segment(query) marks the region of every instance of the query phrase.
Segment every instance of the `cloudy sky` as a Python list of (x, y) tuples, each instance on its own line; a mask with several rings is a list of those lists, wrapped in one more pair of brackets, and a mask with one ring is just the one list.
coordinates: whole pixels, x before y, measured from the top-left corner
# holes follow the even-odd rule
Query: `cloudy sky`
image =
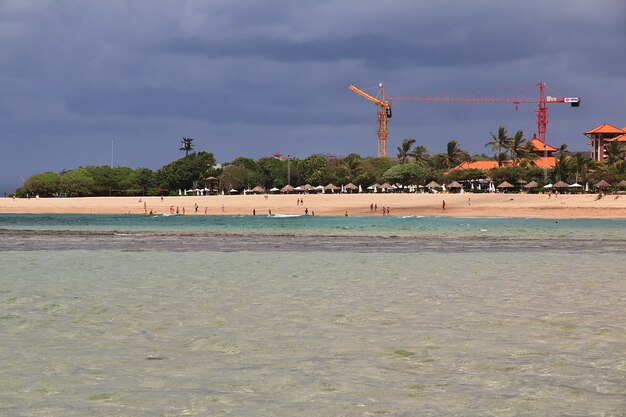
[[(279, 152), (299, 157), (317, 153), (376, 155), (376, 107), (348, 90), (349, 84), (368, 89), (383, 81), (388, 96), (537, 97), (536, 82), (544, 81), (551, 96), (579, 96), (584, 101), (579, 109), (563, 104), (550, 105), (547, 141), (555, 146), (566, 142), (573, 151), (587, 149), (582, 132), (604, 122), (626, 127), (626, 0), (473, 0), (236, 0), (0, 0), (0, 193), (13, 191), (30, 174), (89, 165), (121, 165), (156, 169), (180, 156), (180, 138), (194, 137), (196, 150), (212, 151), (221, 163), (242, 155), (257, 158)], [(470, 153), (483, 153), (490, 134), (503, 124), (509, 131), (523, 130), (529, 138), (536, 129), (534, 105), (485, 104), (397, 103), (389, 128), (388, 151), (392, 156), (403, 138), (413, 137), (432, 153), (443, 151), (448, 140), (455, 139)]]

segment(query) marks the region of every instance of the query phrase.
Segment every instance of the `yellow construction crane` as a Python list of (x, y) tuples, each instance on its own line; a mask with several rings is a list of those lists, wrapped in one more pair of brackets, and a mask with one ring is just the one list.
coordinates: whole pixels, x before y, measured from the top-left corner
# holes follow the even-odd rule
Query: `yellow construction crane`
[(378, 85), (379, 91), (378, 98), (372, 96), (352, 85), (348, 88), (353, 92), (374, 103), (378, 108), (377, 118), (378, 126), (377, 135), (378, 133), (378, 157), (386, 157), (387, 126), (388, 119), (392, 117), (391, 106), (390, 102), (385, 99), (383, 82)]

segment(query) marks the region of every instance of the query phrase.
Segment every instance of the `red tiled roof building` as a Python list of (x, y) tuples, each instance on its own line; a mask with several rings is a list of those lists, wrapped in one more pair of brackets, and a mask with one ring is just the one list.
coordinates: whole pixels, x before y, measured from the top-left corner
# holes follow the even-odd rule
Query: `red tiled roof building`
[(614, 141), (626, 142), (626, 128), (622, 129), (616, 127), (610, 124), (605, 123), (583, 133), (591, 140), (587, 143), (590, 145), (590, 155), (592, 160), (603, 162), (606, 156), (605, 147), (607, 143)]

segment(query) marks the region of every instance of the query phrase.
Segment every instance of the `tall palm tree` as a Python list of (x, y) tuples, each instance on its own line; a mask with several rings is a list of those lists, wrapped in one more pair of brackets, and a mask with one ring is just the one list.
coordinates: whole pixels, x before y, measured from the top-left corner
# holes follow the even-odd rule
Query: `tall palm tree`
[(530, 142), (526, 142), (516, 149), (516, 158), (514, 159), (517, 164), (522, 167), (527, 168), (536, 164), (535, 162), (539, 157), (539, 156)]
[(508, 145), (510, 153), (510, 158), (516, 163), (518, 163), (522, 154), (524, 150), (522, 149), (526, 142), (526, 139), (523, 138), (523, 130), (518, 130), (513, 137), (511, 137)]
[(558, 151), (558, 157), (556, 158), (554, 167), (552, 169), (552, 173), (556, 182), (567, 178), (568, 170), (568, 162), (569, 156), (566, 154), (567, 144), (561, 144)]
[(193, 150), (193, 145), (192, 143), (194, 139), (190, 138), (183, 137), (181, 141), (181, 148), (178, 150), (185, 151), (185, 156), (188, 156), (189, 152)]
[(490, 132), (491, 138), (492, 136), (492, 141), (488, 142), (484, 147), (491, 147), (492, 151), (496, 152), (495, 156), (499, 166), (503, 166), (502, 165), (504, 161), (503, 155), (505, 155), (502, 149), (508, 149), (511, 139), (508, 134), (504, 126), (499, 126), (498, 132), (497, 136), (496, 134)]
[(410, 157), (411, 148), (416, 141), (415, 139), (411, 138), (407, 138), (402, 141), (401, 146), (397, 147), (398, 154), (397, 155), (399, 160), (401, 164), (403, 164), (407, 163), (408, 159), (409, 155)]
[(446, 165), (448, 169), (450, 169), (455, 166), (461, 163), (470, 159), (469, 153), (461, 149), (457, 141), (456, 140), (452, 140), (447, 143), (447, 149), (444, 155)]
[(415, 162), (421, 165), (423, 165), (429, 160), (429, 156), (426, 149), (423, 145), (419, 145), (412, 150), (409, 156), (413, 158)]

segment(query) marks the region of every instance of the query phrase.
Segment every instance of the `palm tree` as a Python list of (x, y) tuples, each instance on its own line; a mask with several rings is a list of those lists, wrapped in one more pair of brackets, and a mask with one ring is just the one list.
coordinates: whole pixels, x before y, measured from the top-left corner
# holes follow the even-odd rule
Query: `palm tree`
[(530, 142), (525, 142), (524, 144), (516, 149), (516, 158), (515, 160), (518, 165), (525, 168), (535, 165), (535, 162), (540, 156), (536, 153), (534, 148)]
[(190, 138), (183, 137), (181, 141), (181, 148), (178, 150), (185, 151), (185, 156), (188, 156), (189, 152), (193, 150), (193, 145), (192, 143), (194, 139)]
[(352, 182), (363, 172), (362, 166), (362, 161), (361, 157), (357, 154), (354, 153), (347, 156), (343, 161), (343, 166), (350, 177)]
[(443, 154), (447, 168), (450, 169), (454, 166), (456, 166), (462, 162), (466, 161), (470, 159), (469, 153), (461, 149), (457, 141), (455, 140), (450, 140), (447, 145), (447, 150), (445, 154)]
[(423, 165), (429, 160), (429, 156), (426, 149), (423, 145), (419, 145), (412, 150), (409, 156), (413, 158), (415, 162), (421, 165)]
[(492, 151), (496, 151), (496, 159), (498, 162), (498, 166), (502, 166), (504, 160), (503, 155), (505, 155), (503, 149), (509, 148), (509, 144), (511, 140), (504, 126), (499, 126), (498, 133), (497, 135), (490, 132), (490, 134), (493, 140), (487, 143), (484, 147), (491, 147)]
[(526, 142), (526, 139), (523, 138), (523, 130), (518, 130), (515, 134), (510, 140), (508, 145), (510, 153), (510, 158), (515, 162), (513, 163), (518, 163), (520, 159), (523, 152), (523, 149), (522, 149)]
[(624, 159), (625, 150), (622, 142), (614, 141), (610, 141), (605, 147), (606, 159), (606, 163), (609, 165), (615, 166), (619, 161), (623, 161)]
[(407, 138), (402, 141), (401, 146), (397, 147), (398, 153), (398, 160), (399, 160), (401, 164), (405, 164), (408, 160), (408, 158), (410, 155), (412, 145), (416, 142), (416, 140), (412, 138)]
[(552, 169), (552, 173), (554, 176), (555, 181), (559, 181), (567, 178), (568, 170), (568, 160), (569, 158), (565, 151), (567, 148), (567, 144), (561, 144), (558, 151), (558, 158), (556, 158), (554, 167)]

